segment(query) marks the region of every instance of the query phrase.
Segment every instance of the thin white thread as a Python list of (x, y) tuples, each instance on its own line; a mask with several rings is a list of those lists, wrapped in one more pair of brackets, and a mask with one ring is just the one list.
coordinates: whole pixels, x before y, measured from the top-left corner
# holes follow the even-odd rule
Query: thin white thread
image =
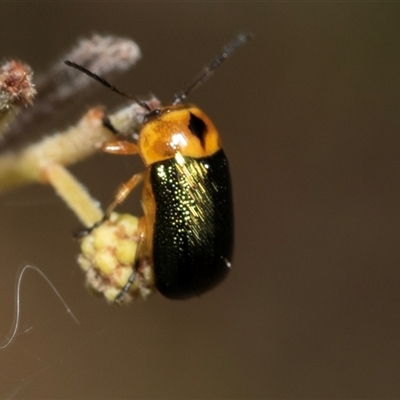
[(53, 284), (45, 274), (37, 267), (31, 265), (27, 265), (23, 267), (23, 268), (18, 277), (16, 287), (15, 302), (14, 317), (13, 324), (13, 328), (11, 328), (11, 334), (10, 338), (5, 341), (5, 343), (0, 345), (0, 350), (7, 348), (13, 341), (17, 335), (18, 330), (20, 321), (20, 291), (22, 279), (25, 273), (28, 269), (32, 269), (41, 275), (43, 279), (47, 282), (64, 306), (66, 310), (79, 326), (80, 323), (64, 300), (59, 292)]

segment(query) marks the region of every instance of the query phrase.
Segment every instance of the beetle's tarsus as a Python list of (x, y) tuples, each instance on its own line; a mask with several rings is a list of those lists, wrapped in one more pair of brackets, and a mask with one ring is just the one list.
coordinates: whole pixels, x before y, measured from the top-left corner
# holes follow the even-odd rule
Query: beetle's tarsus
[(107, 128), (109, 130), (115, 135), (121, 134), (120, 133), (115, 127), (112, 123), (108, 116), (104, 116), (103, 119), (103, 126)]
[(95, 229), (101, 225), (110, 218), (108, 214), (105, 214), (102, 219), (101, 219), (93, 225), (91, 227), (85, 228), (79, 230), (73, 235), (74, 239), (79, 240), (88, 235)]

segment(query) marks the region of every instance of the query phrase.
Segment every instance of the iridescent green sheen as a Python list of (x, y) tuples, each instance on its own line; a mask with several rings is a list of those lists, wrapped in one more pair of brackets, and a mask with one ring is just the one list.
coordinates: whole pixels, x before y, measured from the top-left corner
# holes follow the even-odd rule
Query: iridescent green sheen
[(157, 288), (165, 297), (179, 299), (197, 296), (211, 289), (224, 279), (230, 270), (234, 236), (232, 194), (228, 164), (224, 151), (220, 150), (211, 156), (202, 158), (184, 157), (178, 153), (174, 158), (152, 164), (150, 174), (150, 183), (155, 197), (156, 213), (153, 240), (153, 260)]

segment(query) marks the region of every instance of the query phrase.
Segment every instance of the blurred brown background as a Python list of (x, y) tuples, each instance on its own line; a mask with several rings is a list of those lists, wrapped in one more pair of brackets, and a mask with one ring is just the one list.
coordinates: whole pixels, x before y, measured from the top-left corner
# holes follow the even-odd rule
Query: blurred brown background
[[(215, 76), (193, 93), (190, 99), (208, 113), (219, 129), (230, 161), (235, 193), (236, 245), (232, 274), (220, 287), (196, 300), (173, 302), (158, 296), (125, 308), (112, 307), (86, 293), (82, 274), (74, 261), (79, 248), (70, 235), (80, 224), (49, 187), (26, 187), (0, 196), (0, 332), (5, 336), (12, 321), (16, 272), (26, 262), (40, 267), (54, 283), (82, 324), (77, 327), (42, 278), (29, 271), (22, 286), (20, 334), (12, 346), (0, 353), (0, 399), (181, 398), (311, 399), (400, 398), (400, 234), (400, 161), (399, 82), (400, 4), (392, 3), (89, 3), (1, 3), (0, 56), (13, 56), (29, 63), (37, 71), (43, 71), (81, 37), (96, 32), (131, 37), (140, 44), (144, 59), (115, 83), (125, 91), (142, 96), (152, 92), (168, 103), (237, 31), (253, 31), (255, 39), (219, 69)], [(118, 184), (142, 167), (139, 159), (99, 155), (71, 169), (105, 205), (109, 202)], [(104, 88), (96, 102), (112, 106), (122, 101)], [(140, 214), (139, 194), (134, 194), (123, 208)]]

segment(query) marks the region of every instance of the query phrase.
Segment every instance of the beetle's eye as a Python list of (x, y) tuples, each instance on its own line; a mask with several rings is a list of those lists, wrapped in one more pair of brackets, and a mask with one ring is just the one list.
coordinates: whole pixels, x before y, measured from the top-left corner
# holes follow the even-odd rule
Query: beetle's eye
[(203, 147), (204, 147), (204, 137), (207, 131), (207, 128), (205, 122), (194, 114), (190, 113), (190, 118), (188, 127), (192, 134), (196, 136), (200, 141)]
[(149, 121), (151, 119), (161, 114), (161, 110), (158, 108), (156, 108), (146, 114), (143, 119), (143, 123), (145, 123)]

